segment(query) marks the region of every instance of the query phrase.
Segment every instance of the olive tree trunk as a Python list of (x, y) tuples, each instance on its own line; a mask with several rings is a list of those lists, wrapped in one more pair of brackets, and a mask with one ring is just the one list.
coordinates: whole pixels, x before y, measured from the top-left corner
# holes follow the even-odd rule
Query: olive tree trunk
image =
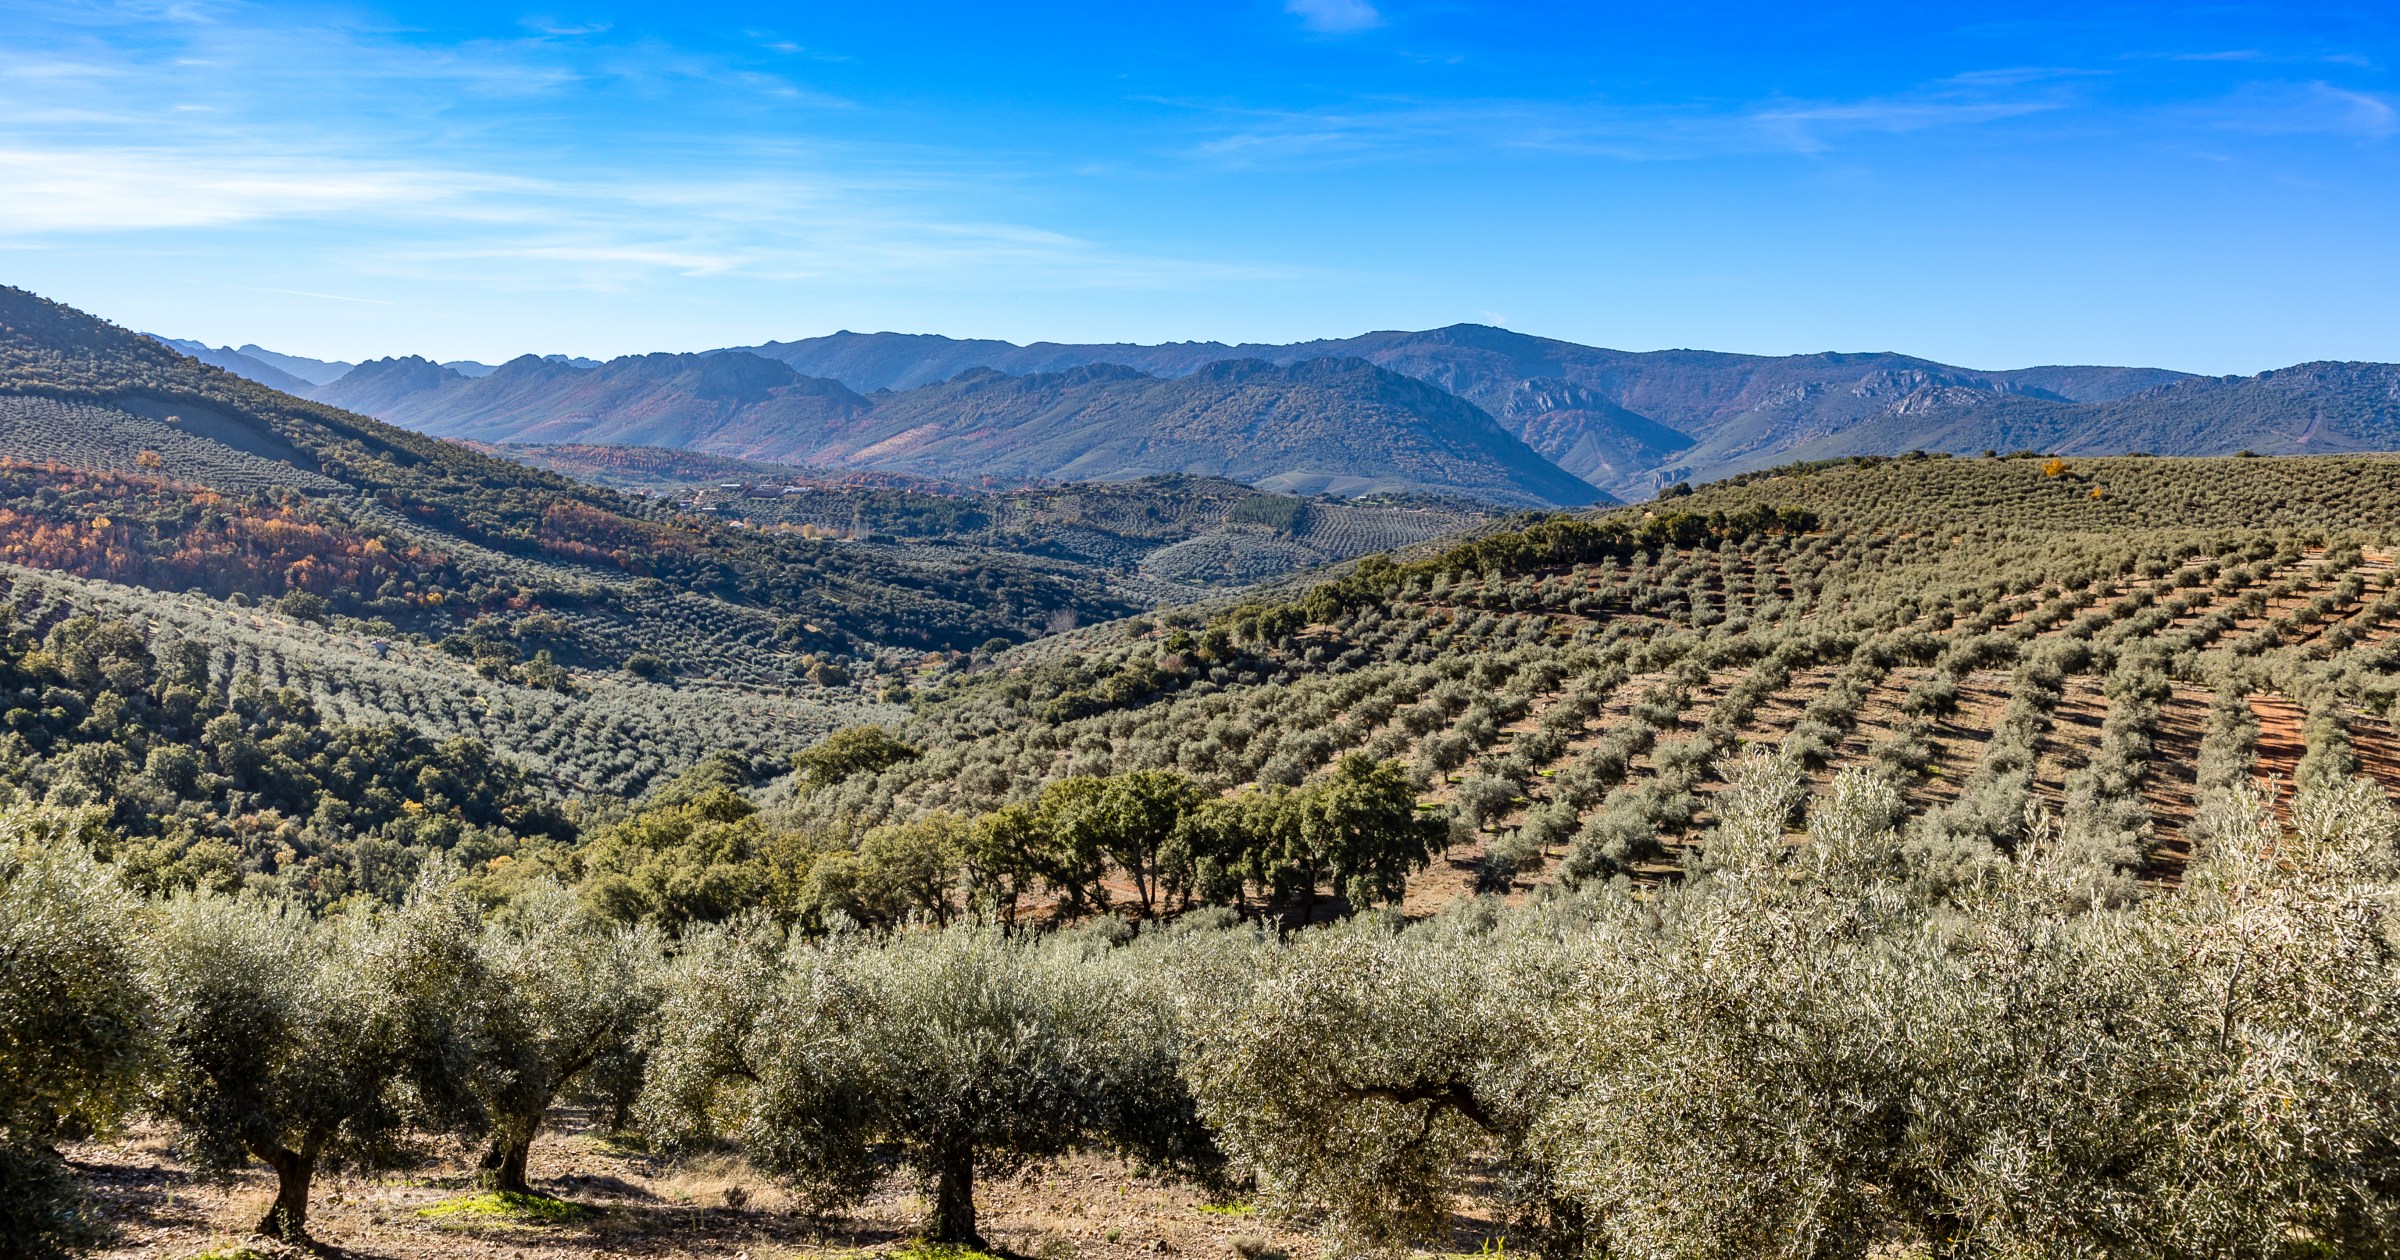
[(280, 1146), (261, 1153), (261, 1157), (277, 1174), (277, 1193), (273, 1202), (257, 1224), (255, 1232), (260, 1236), (295, 1243), (307, 1240), (308, 1203), (320, 1142), (312, 1137), (298, 1151)]
[[(527, 1174), (531, 1144), (539, 1132), (555, 1094), (546, 1090), (538, 1100), (521, 1100), (522, 1111), (502, 1116), (480, 1165), (489, 1178), (493, 1188), (501, 1191), (528, 1194), (532, 1193)], [(568, 1079), (589, 1065), (591, 1059), (587, 1056), (573, 1061), (551, 1079), (558, 1080)]]
[(977, 1227), (976, 1210), (973, 1199), (974, 1153), (972, 1145), (963, 1139), (954, 1139), (944, 1143), (936, 1155), (935, 1202), (930, 1234), (931, 1241), (964, 1245), (983, 1250), (985, 1242)]
[(526, 1194), (532, 1193), (527, 1174), (532, 1131), (530, 1127), (521, 1129), (512, 1125), (495, 1137), (483, 1158), (481, 1167), (489, 1176), (492, 1187), (499, 1191)]

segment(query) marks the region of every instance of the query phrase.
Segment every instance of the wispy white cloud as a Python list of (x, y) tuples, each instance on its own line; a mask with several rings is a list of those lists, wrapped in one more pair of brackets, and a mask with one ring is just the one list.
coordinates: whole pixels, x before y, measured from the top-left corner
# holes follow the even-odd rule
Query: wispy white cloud
[(293, 157), (264, 157), (177, 148), (36, 147), (21, 142), (0, 148), (0, 234), (18, 236), (207, 227), (358, 212), (390, 213), (460, 204), (472, 194), (496, 190), (506, 182), (495, 177)]
[(1383, 14), (1368, 0), (1285, 0), (1285, 11), (1299, 18), (1304, 26), (1313, 31), (1330, 34), (1345, 34), (1373, 28), (1383, 24)]
[(1515, 150), (1651, 161), (1765, 153), (1821, 153), (1861, 136), (1902, 134), (1982, 125), (2068, 108), (2074, 101), (2068, 72), (2023, 67), (1948, 78), (1909, 93), (1845, 100), (1779, 99), (1759, 102), (1628, 106), (1606, 102), (1369, 100), (1317, 110), (1271, 111), (1186, 102), (1216, 134), (1191, 146), (1191, 157), (1240, 167), (1295, 162), (1336, 162)]
[(1910, 94), (1845, 101), (1802, 101), (1770, 103), (1742, 110), (1728, 118), (1727, 138), (1740, 148), (1748, 138), (1767, 142), (1764, 146), (1803, 154), (1827, 151), (1847, 136), (1862, 134), (1906, 134), (1946, 128), (1971, 127), (2064, 109), (2069, 99), (2063, 91), (2047, 86), (2031, 92), (2011, 91), (2028, 81), (2008, 74), (1948, 81), (1934, 89)]
[(388, 300), (351, 295), (332, 294), (313, 291), (261, 286), (236, 286), (250, 291), (365, 305), (388, 306), (396, 304)]
[(2248, 84), (2224, 98), (2197, 108), (2193, 113), (2210, 124), (2224, 130), (2265, 135), (2324, 135), (2361, 140), (2384, 140), (2400, 134), (2400, 107), (2392, 97), (2316, 81), (2295, 83), (2265, 82)]
[(518, 24), (526, 29), (548, 36), (570, 38), (602, 34), (612, 29), (612, 24), (605, 22), (575, 23), (544, 15), (528, 15), (518, 19)]
[(364, 275), (526, 288), (617, 290), (659, 276), (1013, 283), (1049, 287), (1125, 287), (1278, 278), (1286, 272), (1140, 255), (1041, 227), (944, 215), (931, 202), (965, 200), (971, 189), (935, 190), (936, 177), (758, 176), (699, 172), (663, 177), (656, 171), (592, 172), (566, 177), (507, 175), (460, 167), (396, 167), (323, 154), (310, 158), (127, 148), (95, 150), (0, 148), (0, 242), (21, 244), (98, 235), (272, 226), (285, 231), (333, 225), (355, 243), (343, 250), (344, 266)]
[[(975, 155), (794, 140), (792, 109), (836, 115), (854, 107), (803, 82), (728, 57), (611, 39), (605, 28), (530, 18), (527, 38), (430, 44), (335, 19), (258, 21), (240, 9), (190, 8), (169, 28), (108, 5), (88, 11), (47, 46), (0, 49), (0, 245), (24, 247), (105, 237), (271, 228), (292, 242), (339, 239), (342, 274), (525, 289), (616, 290), (668, 276), (1088, 287), (1169, 285), (1264, 276), (1266, 271), (1147, 255), (992, 216), (993, 190), (1020, 178)], [(618, 129), (591, 135), (581, 105), (595, 94), (617, 99), (673, 98), (724, 127), (702, 135), (674, 132), (634, 109)]]

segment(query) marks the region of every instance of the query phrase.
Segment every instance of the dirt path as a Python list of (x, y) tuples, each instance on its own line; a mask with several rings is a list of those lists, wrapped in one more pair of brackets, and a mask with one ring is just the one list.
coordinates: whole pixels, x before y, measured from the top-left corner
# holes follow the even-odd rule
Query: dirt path
[(2347, 720), (2346, 727), (2361, 772), (2381, 785), (2388, 800), (2400, 807), (2400, 734), (2386, 718), (2354, 714)]
[(1956, 707), (1936, 724), (1932, 740), (1936, 754), (1928, 775), (1911, 788), (1908, 801), (1913, 812), (1953, 803), (1974, 771), (2009, 700), (2011, 675), (2006, 671), (1984, 670), (1965, 674), (1959, 681)]
[(2153, 733), (2153, 752), (2143, 771), (2142, 795), (2155, 827), (2156, 842), (2143, 875), (2169, 883), (2178, 882), (2191, 854), (2186, 830), (2197, 809), (2199, 747), (2206, 734), (2213, 697), (2210, 689), (2178, 683), (2160, 705), (2158, 722)]
[(2050, 728), (2036, 742), (2034, 794), (2043, 806), (2055, 813), (2063, 813), (2066, 777), (2087, 765), (2098, 750), (2107, 709), (2102, 677), (2082, 673), (2066, 678), (2061, 688), (2062, 700), (2052, 711)]
[(2260, 693), (2251, 695), (2249, 701), (2260, 726), (2253, 774), (2261, 789), (2270, 792), (2278, 818), (2288, 818), (2288, 794), (2295, 779), (2297, 767), (2305, 751), (2304, 739), (2305, 713), (2294, 703), (2282, 696)]

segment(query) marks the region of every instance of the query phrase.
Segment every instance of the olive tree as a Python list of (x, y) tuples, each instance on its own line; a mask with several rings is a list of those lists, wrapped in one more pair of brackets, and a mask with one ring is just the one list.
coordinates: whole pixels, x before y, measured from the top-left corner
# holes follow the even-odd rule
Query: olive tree
[(2400, 976), (2392, 920), (2397, 820), (2371, 788), (2306, 794), (2287, 833), (2245, 788), (2213, 799), (2197, 825), (2202, 852), (2183, 889), (2124, 906), (2093, 901), (2083, 854), (2037, 818), (2014, 853), (1982, 863), (1967, 881), (1923, 879), (1891, 826), (1899, 803), (1889, 787), (1853, 771), (1814, 804), (1804, 845), (1777, 843), (1789, 797), (1770, 759), (1735, 766), (1708, 869), (1691, 883), (1594, 919), (1568, 999), (1538, 1008), (1543, 1043), (1558, 1046), (1566, 1095), (1540, 1118), (1538, 1139), (1613, 1256), (1865, 1256), (1880, 1240), (1909, 1237), (1939, 1256), (2144, 1254), (2167, 1256), (2277, 1255), (2304, 1240), (2336, 1254), (2380, 1254), (2400, 1218), (2393, 1100), (2400, 1095)]
[(1510, 1222), (1511, 1236), (1550, 1256), (1582, 1255), (1587, 1241), (1579, 1207), (1555, 1193), (1549, 1167), (1529, 1140), (1552, 1098), (1550, 1052), (1528, 1014), (1555, 999), (1567, 973), (1559, 934), (1573, 926), (1580, 908), (1561, 902), (1551, 915), (1521, 914), (1495, 922), (1476, 904), (1404, 932), (1374, 918), (1333, 925), (1245, 959), (1247, 967), (1182, 967), (1191, 1029), (1183, 1068), (1202, 1111), (1231, 1155), (1254, 1170), (1266, 1195), (1287, 1208), (1322, 1213), (1341, 1240), (1382, 1249), (1439, 1236), (1462, 1194), (1489, 1193)]
[(145, 909), (85, 847), (96, 831), (96, 814), (18, 807), (0, 815), (0, 1188), (0, 1250), (11, 1256), (61, 1257), (88, 1233), (82, 1199), (53, 1145), (60, 1136), (110, 1123), (132, 1101), (149, 1060), (152, 1000), (138, 963)]
[(856, 1202), (893, 1165), (913, 1171), (934, 1202), (927, 1233), (939, 1241), (980, 1244), (974, 1193), (976, 1178), (1086, 1146), (1112, 1146), (1163, 1164), (1197, 1166), (1210, 1148), (1182, 1094), (1176, 1071), (1173, 1008), (1146, 969), (1117, 964), (1106, 947), (1083, 937), (1009, 937), (987, 927), (918, 932), (873, 942), (843, 933), (819, 944), (797, 939), (770, 964), (757, 926), (708, 942), (677, 969), (661, 1020), (643, 1112), (660, 1135), (676, 1141), (735, 1139), (758, 1166), (790, 1182), (820, 1211)]
[(2164, 993), (2177, 1034), (2166, 1066), (2160, 1148), (2146, 1201), (2156, 1205), (2154, 1230), (2189, 1254), (2264, 1254), (2305, 1239), (2328, 1255), (2389, 1256), (2400, 1233), (2400, 938), (2400, 821), (2374, 783), (2353, 779), (2305, 788), (2291, 804), (2289, 826), (2280, 826), (2263, 796), (2245, 783), (2211, 798), (2196, 821), (2199, 856), (2180, 893), (2156, 906)]
[(482, 1164), (500, 1190), (526, 1192), (529, 1149), (551, 1104), (592, 1075), (634, 1055), (637, 1040), (658, 1003), (663, 940), (655, 928), (604, 922), (565, 887), (544, 879), (489, 916), (479, 942), (479, 962), (489, 980), (485, 1022), (489, 1059), (477, 1078), (493, 1125), (492, 1142)]
[(161, 996), (164, 1066), (155, 1083), (154, 1108), (181, 1128), (192, 1155), (205, 1168), (228, 1173), (255, 1158), (277, 1174), (277, 1194), (256, 1227), (260, 1234), (290, 1240), (306, 1237), (311, 1183), (321, 1166), (342, 1161), (373, 1165), (397, 1159), (409, 1130), (474, 1132), (484, 1117), (474, 1082), (484, 1046), (480, 1024), (488, 987), (477, 949), (478, 924), (473, 906), (425, 883), (397, 910), (364, 905), (321, 920), (288, 905), (216, 896), (185, 896), (167, 904), (155, 944), (152, 982)]

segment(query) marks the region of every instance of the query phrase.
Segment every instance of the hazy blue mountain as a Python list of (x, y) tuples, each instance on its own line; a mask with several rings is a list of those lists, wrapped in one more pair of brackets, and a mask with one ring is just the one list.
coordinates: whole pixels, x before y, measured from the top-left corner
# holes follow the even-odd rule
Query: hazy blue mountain
[(1896, 354), (1828, 354), (1774, 357), (1698, 351), (1631, 352), (1608, 350), (1472, 324), (1419, 332), (1381, 331), (1351, 338), (1279, 345), (1006, 343), (918, 335), (848, 333), (754, 347), (754, 352), (860, 389), (905, 388), (949, 377), (971, 366), (1016, 373), (1055, 372), (1086, 363), (1117, 363), (1159, 376), (1178, 376), (1227, 359), (1253, 358), (1281, 364), (1349, 356), (1446, 389), (1486, 410), (1541, 454), (1596, 485), (1628, 497), (1643, 497), (1669, 482), (1814, 442), (1878, 415), (1895, 400), (1931, 385), (2073, 402), (2105, 401), (2178, 380), (2181, 374), (2156, 369), (2058, 366), (1996, 372), (1959, 368)]
[[(1217, 405), (1159, 386), (1244, 361), (1280, 367), (1344, 361), (1371, 365), (1469, 402), (1547, 462), (1620, 498), (1641, 499), (1674, 482), (1829, 455), (2032, 448), (2078, 453), (2400, 449), (2381, 364), (2309, 364), (2251, 378), (2203, 378), (2152, 368), (2059, 365), (1986, 372), (1893, 353), (1756, 356), (1703, 351), (1616, 352), (1474, 324), (1282, 345), (1013, 343), (922, 335), (845, 333), (704, 356), (646, 356), (653, 366), (589, 378), (558, 362), (526, 373), (511, 389), (478, 388), (421, 360), (369, 365), (316, 395), (372, 413), (492, 441), (641, 441), (750, 458), (791, 459), (932, 475), (1084, 476), (1182, 472), (1240, 475), (1203, 453), (1253, 439), (1218, 415), (1196, 445), (1166, 438), (1181, 408)], [(1266, 459), (1303, 486), (1384, 485), (1564, 501), (1494, 463), (1468, 489), (1361, 449), (1356, 469), (1329, 463), (1342, 448), (1322, 428)], [(1277, 414), (1313, 424), (1341, 411), (1313, 386)], [(1261, 409), (1261, 390), (1304, 387), (1306, 375), (1246, 383), (1236, 408)], [(704, 387), (696, 360), (736, 359)], [(1005, 397), (1008, 430), (978, 428)], [(978, 372), (1035, 383), (995, 390)], [(814, 379), (799, 398), (766, 398)]]
[(480, 377), (469, 377), (419, 358), (373, 361), (320, 392), (320, 398), (442, 436), (490, 442), (569, 442), (683, 448), (750, 458), (773, 458), (815, 450), (827, 428), (873, 405), (840, 383), (801, 376), (782, 363), (742, 353), (629, 356), (587, 369), (554, 359), (521, 356)]
[(1221, 476), (1282, 490), (1347, 494), (1420, 491), (1519, 505), (1578, 505), (1606, 497), (1536, 453), (1479, 408), (1452, 394), (1355, 359), (1316, 359), (1283, 366), (1255, 360), (1225, 362), (1168, 379), (1109, 364), (1019, 376), (977, 368), (935, 385), (866, 394), (746, 351), (628, 356), (588, 370), (525, 355), (478, 379), (416, 357), (372, 361), (317, 393), (319, 398), (439, 435), (483, 442), (651, 445), (765, 461), (971, 479), (1114, 480), (1161, 474)]
[(2141, 452), (2164, 455), (2309, 454), (2400, 450), (2400, 365), (2320, 361), (2245, 377), (2191, 377), (2126, 397), (2086, 404), (1940, 389), (1927, 390), (1860, 424), (1740, 466), (1756, 467), (1788, 460), (1915, 449), (1958, 452), (2033, 450), (2081, 456)]
[(447, 386), (468, 380), (452, 369), (415, 355), (365, 361), (337, 380), (311, 392), (311, 396), (328, 404), (399, 423), (411, 423), (412, 408), (428, 405)]
[(155, 340), (200, 361), (278, 390), (304, 394), (312, 387), (309, 383), (257, 357), (230, 347), (210, 347), (198, 341), (169, 338), (154, 334), (145, 334)]
[(330, 361), (275, 352), (254, 344), (246, 344), (239, 348), (239, 353), (264, 363), (311, 385), (321, 386), (339, 378), (356, 365), (346, 361)]

